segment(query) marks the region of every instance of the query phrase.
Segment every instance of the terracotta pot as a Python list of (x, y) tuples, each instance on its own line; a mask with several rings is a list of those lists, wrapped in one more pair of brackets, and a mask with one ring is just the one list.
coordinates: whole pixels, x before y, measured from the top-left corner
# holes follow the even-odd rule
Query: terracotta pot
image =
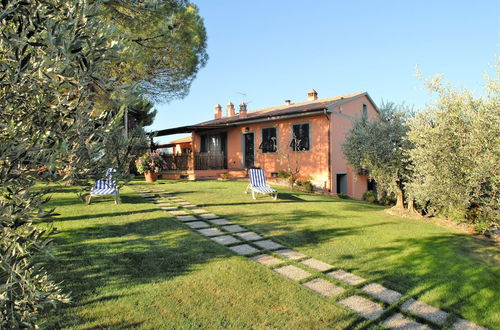
[(145, 171), (144, 174), (146, 182), (155, 182), (157, 180), (158, 176), (158, 174), (151, 171)]

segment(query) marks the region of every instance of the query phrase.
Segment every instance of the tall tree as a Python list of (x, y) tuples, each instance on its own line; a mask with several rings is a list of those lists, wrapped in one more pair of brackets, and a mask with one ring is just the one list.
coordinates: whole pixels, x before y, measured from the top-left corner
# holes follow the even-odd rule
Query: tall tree
[(488, 82), (486, 96), (477, 98), (467, 89), (456, 89), (448, 84), (443, 84), (440, 75), (427, 83), (428, 88), (438, 96), (437, 100), (410, 122), (409, 140), (416, 146), (409, 152), (412, 162), (414, 175), (409, 187), (419, 203), (428, 213), (445, 215), (459, 220), (465, 219), (477, 224), (480, 230), (499, 226), (500, 202), (500, 168), (498, 162), (500, 158), (500, 89), (497, 69), (497, 78)]
[(141, 93), (155, 100), (169, 100), (173, 98), (182, 97), (188, 93), (189, 88), (199, 69), (205, 65), (208, 58), (206, 51), (206, 33), (202, 19), (196, 7), (188, 1), (181, 0), (126, 1), (120, 0), (109, 0), (102, 3), (102, 18), (114, 26), (125, 47), (121, 56), (126, 59), (118, 64), (114, 63), (108, 68), (110, 76), (121, 77), (130, 82), (140, 82), (138, 88)]
[[(398, 106), (393, 103), (384, 103), (380, 109), (380, 114), (374, 121), (369, 121), (363, 118), (354, 124), (343, 145), (343, 151), (347, 160), (358, 172), (367, 172), (370, 178), (376, 181), (379, 197), (386, 193), (394, 193), (397, 198), (396, 207), (404, 208), (405, 196), (405, 183), (408, 179), (408, 162), (406, 153), (411, 146), (406, 136), (409, 129), (406, 123), (406, 118), (412, 114), (405, 106)], [(410, 206), (412, 205), (410, 198)]]

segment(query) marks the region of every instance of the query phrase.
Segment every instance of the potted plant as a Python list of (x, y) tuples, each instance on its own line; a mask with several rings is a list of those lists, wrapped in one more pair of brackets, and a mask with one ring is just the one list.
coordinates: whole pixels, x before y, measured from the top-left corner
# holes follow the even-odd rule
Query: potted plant
[(145, 177), (146, 182), (155, 182), (157, 179), (159, 171), (160, 173), (161, 167), (165, 164), (162, 158), (158, 153), (148, 152), (136, 160), (135, 164), (138, 172), (142, 174), (143, 172)]

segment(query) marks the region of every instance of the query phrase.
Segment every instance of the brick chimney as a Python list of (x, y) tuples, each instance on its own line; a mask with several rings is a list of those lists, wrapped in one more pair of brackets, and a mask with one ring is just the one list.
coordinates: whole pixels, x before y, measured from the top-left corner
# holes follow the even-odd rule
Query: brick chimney
[(285, 99), (285, 105), (291, 105), (292, 104), (291, 100), (287, 99), (286, 101)]
[(240, 119), (241, 118), (245, 118), (247, 115), (247, 104), (243, 102), (238, 106), (240, 107), (239, 112)]
[(227, 113), (227, 117), (231, 117), (235, 115), (235, 108), (233, 103), (231, 102), (229, 102), (226, 106)]
[(218, 105), (215, 105), (214, 110), (214, 119), (221, 119), (222, 117), (222, 108), (220, 104), (216, 104)]
[(312, 89), (308, 92), (307, 96), (307, 100), (310, 101), (316, 100), (318, 99), (318, 95), (316, 91), (313, 89)]

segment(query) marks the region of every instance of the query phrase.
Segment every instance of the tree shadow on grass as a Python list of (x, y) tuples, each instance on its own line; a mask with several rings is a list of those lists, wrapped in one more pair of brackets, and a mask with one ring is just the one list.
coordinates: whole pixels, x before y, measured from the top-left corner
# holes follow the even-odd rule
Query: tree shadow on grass
[[(56, 282), (63, 281), (64, 292), (71, 292), (72, 303), (68, 308), (100, 303), (125, 297), (137, 285), (159, 281), (164, 281), (190, 272), (198, 265), (206, 263), (215, 258), (226, 257), (233, 255), (228, 250), (206, 239), (202, 236), (189, 231), (181, 224), (170, 219), (154, 218), (145, 220), (121, 224), (98, 225), (91, 227), (66, 230), (54, 237), (55, 258), (44, 258), (42, 262), (44, 267)], [(59, 322), (76, 325), (74, 318), (62, 310)], [(102, 289), (125, 292), (120, 295), (104, 296)], [(87, 324), (89, 319), (77, 320), (78, 324)]]

